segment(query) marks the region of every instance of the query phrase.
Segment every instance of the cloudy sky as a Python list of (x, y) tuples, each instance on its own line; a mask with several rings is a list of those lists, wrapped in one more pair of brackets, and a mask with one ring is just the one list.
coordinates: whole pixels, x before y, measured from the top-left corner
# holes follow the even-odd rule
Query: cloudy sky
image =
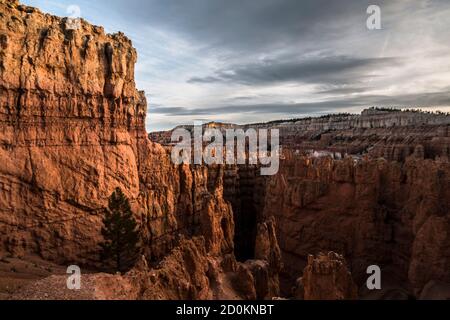
[[(69, 16), (68, 7), (78, 5), (83, 18), (94, 24), (101, 25), (109, 32), (123, 31), (130, 37), (138, 51), (138, 62), (136, 76), (138, 87), (146, 91), (149, 104), (147, 122), (148, 131), (172, 128), (179, 124), (188, 124), (196, 120), (247, 123), (339, 112), (357, 112), (369, 106), (420, 107), (450, 111), (450, 0), (173, 0), (21, 0), (26, 4), (38, 7), (43, 11), (62, 16)], [(380, 5), (382, 30), (369, 30), (366, 26), (368, 5)]]

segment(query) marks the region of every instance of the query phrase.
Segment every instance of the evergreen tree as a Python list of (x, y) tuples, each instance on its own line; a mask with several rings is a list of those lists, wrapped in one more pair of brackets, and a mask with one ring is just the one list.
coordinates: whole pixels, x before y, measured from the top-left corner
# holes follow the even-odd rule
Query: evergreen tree
[(132, 213), (128, 198), (124, 195), (120, 188), (117, 188), (112, 194), (109, 199), (109, 203), (103, 221), (104, 226), (101, 231), (104, 238), (104, 242), (100, 244), (102, 250), (101, 257), (105, 265), (109, 267), (114, 266), (115, 271), (124, 272), (131, 268), (136, 260), (140, 250), (138, 245), (140, 233)]

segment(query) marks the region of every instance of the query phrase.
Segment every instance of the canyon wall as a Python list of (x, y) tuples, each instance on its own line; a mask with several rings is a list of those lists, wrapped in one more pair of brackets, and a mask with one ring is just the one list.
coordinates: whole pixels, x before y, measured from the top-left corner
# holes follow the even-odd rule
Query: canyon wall
[[(173, 255), (177, 256), (171, 264), (173, 275), (167, 269), (163, 281), (176, 281), (179, 268), (198, 276), (198, 286), (214, 284), (204, 279), (216, 279), (225, 270), (195, 265), (204, 260), (220, 264), (226, 255), (231, 262), (226, 269), (230, 276), (243, 276), (247, 285), (241, 298), (269, 298), (277, 293), (277, 270), (268, 270), (274, 264), (272, 256), (261, 257), (262, 269), (267, 277), (263, 279), (255, 268), (237, 262), (234, 258), (234, 222), (231, 204), (223, 198), (224, 167), (176, 166), (171, 163), (169, 150), (149, 140), (145, 128), (147, 105), (144, 93), (135, 89), (134, 70), (137, 54), (130, 41), (121, 33), (105, 34), (103, 29), (80, 19), (78, 28), (72, 28), (69, 20), (42, 13), (37, 9), (21, 5), (16, 1), (0, 0), (0, 91), (0, 252), (9, 252), (19, 256), (32, 253), (60, 263), (74, 263), (78, 265), (98, 266), (102, 219), (108, 198), (116, 187), (120, 187), (129, 198), (142, 231), (144, 253), (148, 261), (158, 263)], [(185, 292), (160, 297), (153, 294), (144, 297), (157, 298), (210, 298), (211, 294), (188, 287)], [(196, 245), (185, 240), (201, 236)], [(277, 249), (275, 237), (268, 247)], [(212, 277), (209, 270), (215, 269), (219, 275)]]
[[(147, 109), (144, 93), (136, 90), (133, 69), (138, 56), (130, 41), (121, 33), (110, 35), (82, 20), (78, 28), (71, 28), (68, 20), (52, 16), (13, 1), (0, 0), (0, 253), (9, 252), (19, 256), (32, 253), (57, 262), (97, 267), (103, 212), (110, 194), (119, 186), (129, 198), (142, 231), (145, 260), (124, 276), (92, 275), (93, 291), (86, 293), (90, 298), (247, 299), (268, 299), (279, 295), (279, 275), (281, 271), (288, 290), (297, 282), (299, 298), (356, 298), (353, 282), (361, 287), (367, 277), (366, 268), (374, 263), (382, 268), (384, 285), (401, 288), (417, 297), (433, 291), (434, 283), (450, 283), (449, 209), (450, 205), (450, 120), (448, 115), (417, 112), (368, 109), (360, 115), (335, 115), (318, 118), (242, 126), (212, 123), (208, 126), (224, 128), (277, 128), (281, 130), (282, 158), (279, 173), (272, 177), (260, 177), (258, 166), (175, 166), (170, 159), (170, 131), (147, 135), (144, 126)], [(325, 287), (319, 292), (314, 289), (332, 276), (335, 287)], [(117, 280), (117, 287), (108, 287), (108, 279)], [(331, 250), (338, 254), (320, 255)], [(118, 295), (107, 296), (110, 289)]]
[[(321, 117), (243, 125), (229, 124), (224, 124), (212, 122), (203, 125), (204, 129), (211, 128), (219, 128), (225, 134), (225, 129), (278, 129), (280, 134), (280, 145), (285, 148), (294, 150), (300, 153), (313, 155), (313, 152), (327, 152), (335, 158), (343, 158), (346, 154), (357, 155), (367, 154), (374, 158), (379, 157), (393, 161), (403, 161), (411, 155), (429, 159), (439, 157), (450, 158), (450, 114), (394, 109), (385, 109), (371, 108), (365, 110), (360, 114), (332, 114)], [(153, 132), (149, 134), (151, 140), (168, 146), (172, 145), (171, 136), (172, 130), (160, 132)], [(192, 130), (192, 125), (176, 127)]]
[[(9, 1), (1, 1), (2, 18), (0, 26), (2, 43), (0, 87), (2, 92), (0, 102), (2, 129), (0, 133), (0, 208), (2, 248), (13, 251), (36, 251), (45, 258), (64, 259), (82, 262), (94, 256), (99, 239), (102, 213), (109, 196), (116, 187), (121, 187), (131, 200), (134, 210), (146, 228), (146, 235), (151, 247), (150, 255), (159, 257), (172, 248), (177, 234), (189, 233), (194, 225), (205, 228), (201, 223), (216, 208), (223, 216), (223, 225), (232, 233), (231, 211), (220, 195), (220, 189), (207, 190), (208, 171), (204, 168), (173, 167), (164, 148), (149, 141), (144, 127), (147, 105), (143, 92), (136, 91), (134, 79), (134, 66), (138, 55), (129, 40), (122, 34), (106, 35), (102, 28), (80, 21), (80, 29), (69, 29), (67, 21)], [(233, 250), (230, 235), (221, 234), (225, 243), (221, 246), (218, 233), (208, 244), (215, 252)]]
[[(449, 209), (450, 163), (450, 116), (446, 114), (371, 108), (364, 111), (359, 115), (332, 115), (315, 118), (247, 125), (220, 124), (216, 123), (205, 124), (204, 128), (212, 127), (224, 130), (231, 127), (237, 129), (280, 129), (280, 145), (283, 150), (279, 173), (273, 177), (264, 178), (255, 173), (251, 166), (238, 166), (231, 169), (225, 184), (225, 197), (232, 199), (235, 218), (240, 227), (236, 232), (236, 246), (240, 244), (241, 235), (245, 238), (243, 252), (247, 252), (245, 244), (250, 245), (256, 231), (254, 221), (275, 217), (277, 229), (277, 237), (282, 251), (284, 294), (289, 295), (291, 287), (307, 265), (307, 255), (331, 251), (343, 254), (349, 263), (349, 269), (360, 288), (368, 277), (366, 267), (375, 264), (383, 268), (384, 287), (399, 290), (394, 295), (405, 297), (412, 296), (419, 297), (421, 290), (433, 283), (448, 283), (450, 279), (447, 242)], [(170, 146), (171, 131), (151, 133), (150, 138)]]
[(138, 198), (140, 187), (137, 143), (143, 126), (146, 109), (144, 95), (135, 89), (134, 78), (134, 64), (136, 60), (136, 53), (129, 40), (121, 34), (105, 35), (102, 29), (82, 22), (79, 30), (67, 29), (65, 21), (56, 17), (40, 13), (37, 9), (23, 6), (13, 1), (2, 1), (0, 29), (2, 41), (0, 87), (0, 113), (2, 128), (0, 135), (0, 194), (1, 248), (13, 251), (36, 251), (46, 258), (64, 258), (75, 260), (80, 256), (88, 257), (96, 247), (101, 216), (100, 212), (115, 187), (121, 187), (133, 199)]
[(404, 163), (368, 158), (358, 160), (348, 157), (342, 160), (334, 160), (329, 157), (309, 158), (287, 153), (279, 174), (269, 180), (264, 215), (276, 217), (277, 233), (286, 273), (293, 279), (299, 276), (306, 265), (308, 255), (331, 250), (343, 254), (347, 261), (352, 275), (359, 286), (363, 285), (368, 277), (366, 270), (369, 265), (377, 265), (382, 268), (385, 285), (397, 285), (417, 294), (430, 281), (450, 282), (449, 263), (448, 257), (450, 250), (448, 244), (450, 204), (450, 162), (408, 158)]

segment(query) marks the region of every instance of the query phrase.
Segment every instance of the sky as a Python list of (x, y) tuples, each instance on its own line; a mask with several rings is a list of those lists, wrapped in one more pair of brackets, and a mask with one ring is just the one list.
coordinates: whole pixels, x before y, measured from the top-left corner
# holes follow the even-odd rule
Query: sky
[[(22, 0), (21, 2), (59, 16), (70, 16), (73, 5), (80, 7), (80, 16), (91, 23), (103, 26), (107, 32), (122, 31), (131, 39), (138, 52), (136, 79), (138, 89), (145, 90), (148, 102), (147, 128), (148, 132), (169, 129), (181, 124), (191, 124), (195, 121), (221, 121), (241, 124), (345, 112), (356, 113), (370, 106), (420, 108), (430, 110), (450, 111), (450, 0), (186, 0)], [(381, 10), (381, 30), (368, 30), (366, 22), (370, 15), (366, 12), (369, 5), (378, 5)]]

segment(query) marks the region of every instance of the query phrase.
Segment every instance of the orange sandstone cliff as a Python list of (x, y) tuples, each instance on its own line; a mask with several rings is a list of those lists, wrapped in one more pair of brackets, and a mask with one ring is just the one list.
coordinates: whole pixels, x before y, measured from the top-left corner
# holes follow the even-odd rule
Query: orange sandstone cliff
[[(272, 177), (261, 177), (256, 166), (174, 166), (170, 160), (170, 148), (156, 142), (168, 143), (169, 132), (153, 133), (151, 142), (145, 130), (147, 107), (144, 94), (136, 89), (133, 70), (138, 56), (130, 41), (121, 33), (110, 35), (82, 20), (78, 29), (69, 28), (66, 20), (46, 14), (13, 1), (0, 0), (0, 253), (8, 252), (14, 255), (36, 254), (60, 264), (75, 264), (98, 268), (101, 220), (109, 195), (119, 186), (130, 199), (143, 235), (144, 258), (126, 275), (88, 274), (86, 290), (75, 294), (64, 289), (65, 278), (56, 276), (44, 279), (18, 292), (16, 298), (155, 299), (269, 299), (281, 295), (302, 299), (413, 298), (448, 297), (450, 285), (450, 163), (450, 115), (409, 111), (368, 109), (360, 115), (337, 115), (253, 125), (257, 128), (279, 128), (284, 151), (279, 173)], [(382, 293), (365, 292), (366, 268), (377, 264), (382, 270)]]
[[(146, 260), (162, 264), (157, 269), (151, 289), (140, 291), (140, 298), (185, 298), (198, 299), (213, 298), (211, 288), (224, 277), (247, 287), (235, 289), (232, 284), (227, 292), (237, 292), (236, 298), (269, 298), (277, 293), (277, 269), (268, 270), (277, 257), (261, 256), (261, 264), (267, 277), (253, 277), (252, 270), (257, 268), (238, 263), (234, 257), (234, 222), (231, 204), (223, 198), (224, 169), (219, 167), (204, 167), (174, 166), (166, 149), (148, 139), (145, 129), (147, 106), (144, 93), (135, 89), (134, 70), (137, 54), (130, 41), (121, 33), (107, 35), (101, 27), (93, 26), (82, 20), (78, 29), (69, 28), (66, 20), (41, 12), (37, 9), (21, 5), (16, 1), (0, 0), (0, 251), (20, 255), (32, 253), (57, 262), (94, 266), (98, 265), (101, 219), (109, 196), (116, 187), (120, 187), (130, 199), (137, 219), (143, 231), (143, 244)], [(270, 248), (277, 248), (276, 238), (272, 237)], [(187, 287), (180, 285), (184, 280)], [(162, 291), (155, 290), (158, 285)]]

